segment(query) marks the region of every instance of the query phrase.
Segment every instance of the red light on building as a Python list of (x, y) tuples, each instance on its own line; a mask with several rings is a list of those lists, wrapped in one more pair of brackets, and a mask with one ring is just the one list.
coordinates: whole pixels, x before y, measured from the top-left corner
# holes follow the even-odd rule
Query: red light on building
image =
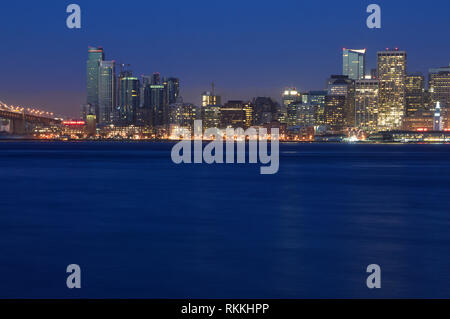
[(68, 126), (82, 126), (86, 124), (85, 121), (63, 121), (62, 124)]
[(428, 128), (417, 128), (417, 131), (420, 132), (427, 132), (428, 130)]

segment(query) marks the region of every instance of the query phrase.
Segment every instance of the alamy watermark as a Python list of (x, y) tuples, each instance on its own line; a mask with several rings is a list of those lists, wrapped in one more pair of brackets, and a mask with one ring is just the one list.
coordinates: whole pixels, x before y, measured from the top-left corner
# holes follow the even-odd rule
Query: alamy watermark
[(80, 29), (81, 27), (81, 9), (79, 5), (77, 4), (69, 4), (66, 9), (66, 13), (70, 13), (66, 20), (66, 24), (67, 28), (72, 29)]
[[(258, 157), (260, 163), (268, 165), (260, 168), (260, 174), (276, 174), (279, 169), (279, 128), (272, 128), (269, 135), (266, 128), (255, 128), (251, 127), (246, 130), (239, 128), (235, 129), (231, 128), (226, 128), (225, 133), (217, 128), (209, 128), (203, 133), (202, 121), (197, 119), (194, 123), (194, 136), (192, 136), (190, 130), (186, 128), (178, 128), (175, 134), (183, 139), (173, 146), (171, 153), (172, 161), (177, 164), (204, 163), (210, 164), (217, 163), (222, 164), (224, 163), (229, 164), (236, 163), (241, 164), (246, 163), (246, 148), (247, 142), (249, 151), (248, 158), (248, 162), (254, 164), (258, 163)], [(203, 148), (203, 140), (211, 141)], [(268, 151), (268, 141), (270, 141), (270, 155)], [(226, 152), (224, 154), (224, 139)], [(194, 144), (194, 149), (192, 153), (192, 144)]]
[(367, 13), (371, 13), (368, 17), (366, 21), (366, 24), (369, 29), (380, 29), (381, 27), (381, 8), (379, 5), (375, 4), (370, 4), (367, 8)]

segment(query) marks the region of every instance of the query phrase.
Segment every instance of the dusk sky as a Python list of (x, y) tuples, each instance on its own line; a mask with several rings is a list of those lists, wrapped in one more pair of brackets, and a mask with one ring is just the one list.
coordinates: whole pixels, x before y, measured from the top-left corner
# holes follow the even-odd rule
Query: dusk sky
[[(408, 72), (427, 72), (427, 68), (448, 65), (450, 61), (449, 21), (448, 14), (450, 7), (448, 0), (420, 1), (416, 0), (388, 1), (383, 0), (359, 1), (251, 1), (247, 0), (207, 1), (200, 0), (186, 1), (98, 1), (53, 1), (3, 1), (0, 7), (0, 100), (9, 104), (38, 107), (64, 115), (78, 117), (81, 104), (85, 102), (86, 63), (88, 46), (103, 46), (107, 59), (131, 64), (131, 68), (136, 76), (158, 72), (165, 76), (177, 76), (181, 82), (181, 94), (186, 102), (200, 103), (200, 93), (208, 90), (212, 81), (216, 83), (216, 91), (225, 99), (249, 99), (255, 96), (271, 96), (279, 100), (282, 89), (287, 86), (295, 86), (300, 90), (323, 89), (328, 75), (341, 72), (341, 48), (368, 48), (367, 69), (376, 67), (376, 51), (396, 47), (408, 51)], [(372, 31), (366, 27), (366, 6), (372, 3), (378, 3), (382, 9), (382, 29)], [(82, 30), (71, 30), (66, 27), (66, 6), (72, 3), (80, 4), (82, 11)]]

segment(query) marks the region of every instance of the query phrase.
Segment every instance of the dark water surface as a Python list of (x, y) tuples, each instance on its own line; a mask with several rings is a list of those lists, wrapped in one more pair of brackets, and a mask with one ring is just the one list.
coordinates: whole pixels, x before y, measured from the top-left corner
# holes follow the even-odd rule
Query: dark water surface
[[(171, 143), (82, 143), (2, 142), (0, 149), (0, 297), (47, 298), (87, 297), (192, 298), (255, 298), (450, 297), (450, 145), (349, 145), (341, 144), (281, 145), (280, 171), (275, 175), (259, 175), (259, 165), (174, 165), (170, 157)], [(382, 266), (382, 289), (370, 291), (366, 286), (366, 266), (374, 263)], [(82, 267), (82, 290), (66, 289), (66, 266), (75, 263)]]

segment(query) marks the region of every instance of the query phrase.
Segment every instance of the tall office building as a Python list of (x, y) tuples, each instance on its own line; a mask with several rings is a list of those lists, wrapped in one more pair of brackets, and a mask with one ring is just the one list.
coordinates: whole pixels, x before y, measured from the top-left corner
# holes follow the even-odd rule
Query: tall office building
[(424, 108), (425, 83), (423, 74), (419, 73), (415, 73), (413, 74), (407, 74), (405, 81), (405, 116), (408, 117), (412, 115), (418, 111)]
[(405, 113), (405, 85), (406, 77), (407, 55), (405, 51), (400, 51), (396, 50), (392, 51), (386, 50), (377, 53), (378, 61), (379, 99), (379, 105), (378, 122), (379, 130), (392, 130), (401, 129), (403, 120)]
[(257, 97), (253, 99), (252, 104), (253, 115), (252, 116), (252, 125), (262, 125), (267, 124), (273, 122), (277, 120), (277, 114), (279, 107), (278, 103), (269, 97)]
[(99, 81), (99, 68), (100, 62), (104, 60), (104, 55), (103, 48), (99, 47), (88, 47), (87, 74), (87, 104), (94, 110), (98, 121), (99, 117), (99, 100), (98, 102), (99, 94), (99, 87), (98, 89)]
[(201, 98), (201, 106), (204, 107), (212, 105), (217, 106), (221, 105), (221, 97), (216, 95), (212, 92), (207, 91), (207, 92), (202, 93)]
[(139, 106), (140, 100), (139, 93), (140, 95), (139, 84), (139, 79), (135, 77), (127, 77), (129, 76), (121, 78), (121, 82), (119, 96), (119, 125), (132, 125), (136, 124), (136, 113)]
[(285, 123), (289, 126), (296, 126), (296, 120), (298, 107), (298, 103), (302, 103), (300, 91), (299, 93), (296, 88), (286, 88), (282, 94), (282, 104), (280, 110), (278, 119), (281, 123)]
[(250, 103), (238, 100), (231, 100), (226, 103), (220, 108), (220, 127), (223, 128), (231, 127), (232, 128), (247, 128), (247, 115), (246, 108)]
[(99, 69), (98, 90), (99, 115), (98, 122), (101, 125), (106, 125), (111, 123), (112, 119), (113, 111), (116, 105), (116, 80), (115, 61), (100, 61)]
[(310, 91), (308, 94), (308, 103), (315, 106), (315, 121), (316, 125), (324, 125), (325, 123), (324, 110), (325, 112), (325, 98), (327, 95), (327, 91)]
[(142, 75), (141, 79), (140, 88), (140, 101), (138, 110), (136, 114), (136, 124), (139, 126), (153, 126), (153, 117), (151, 107), (151, 91), (150, 86), (151, 80), (151, 76)]
[(342, 133), (346, 126), (345, 116), (345, 112), (347, 101), (346, 96), (342, 95), (327, 95), (325, 99), (325, 106), (324, 115), (325, 123), (330, 131), (334, 133)]
[(349, 76), (349, 79), (355, 80), (364, 79), (366, 70), (366, 49), (359, 50), (349, 49), (343, 48), (343, 75)]
[(168, 98), (167, 96), (168, 102), (168, 104), (172, 104), (177, 102), (177, 98), (179, 97), (179, 86), (180, 88), (179, 79), (177, 78), (171, 77), (164, 81), (167, 87), (167, 92)]
[(155, 73), (152, 77), (153, 77), (150, 85), (150, 107), (152, 115), (152, 125), (155, 127), (167, 127), (169, 124), (169, 106), (167, 96), (167, 86), (163, 83), (161, 83), (159, 77), (159, 73)]
[(216, 95), (214, 88), (214, 83), (212, 83), (212, 91), (203, 92), (201, 96), (201, 118), (203, 122), (203, 129), (219, 127), (221, 124), (221, 96)]
[(377, 129), (378, 107), (378, 97), (379, 85), (378, 80), (359, 80), (355, 82), (355, 126), (367, 132), (375, 132)]
[[(345, 104), (343, 107), (344, 127), (354, 127), (355, 123), (355, 81), (344, 75), (332, 75), (327, 82), (327, 96), (343, 96), (345, 99)], [(336, 110), (340, 110), (339, 108), (335, 108)], [(335, 118), (340, 118), (339, 116)]]
[(193, 130), (194, 121), (198, 118), (198, 108), (194, 104), (188, 103), (184, 103), (182, 98), (183, 97), (179, 96), (176, 102), (169, 105), (170, 115), (170, 124), (178, 127), (182, 127), (187, 128), (191, 131)]
[(440, 102), (440, 106), (443, 108), (450, 108), (450, 67), (443, 67), (441, 68), (429, 69), (429, 91), (433, 110), (437, 102)]

